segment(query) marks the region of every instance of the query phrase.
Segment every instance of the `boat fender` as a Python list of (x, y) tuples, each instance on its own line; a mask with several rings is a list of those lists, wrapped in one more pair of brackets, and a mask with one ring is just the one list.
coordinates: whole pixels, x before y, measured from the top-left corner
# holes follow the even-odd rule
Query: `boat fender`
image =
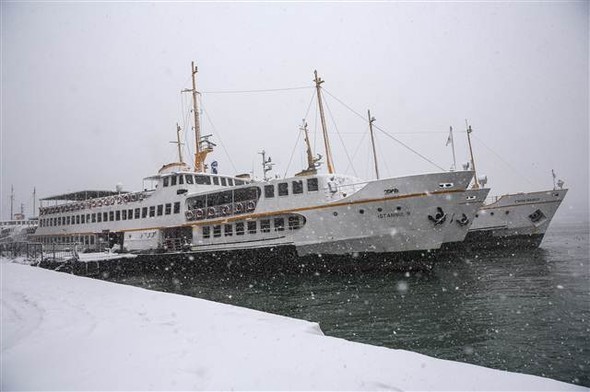
[(461, 226), (467, 225), (469, 222), (469, 220), (465, 214), (462, 214), (462, 218), (455, 221)]
[(235, 213), (242, 213), (244, 211), (244, 207), (243, 203), (237, 202), (239, 203), (235, 203), (234, 208)]
[(203, 209), (196, 209), (195, 211), (195, 215), (196, 219), (202, 219), (204, 215), (204, 213)]
[(230, 206), (228, 205), (223, 205), (221, 208), (221, 212), (225, 217), (225, 215), (229, 215), (230, 213)]
[(247, 211), (253, 211), (255, 209), (256, 205), (254, 201), (248, 201), (247, 205), (246, 206)]
[(193, 211), (189, 210), (188, 209), (185, 213), (185, 215), (188, 221), (189, 220), (193, 220), (194, 216)]
[(437, 212), (433, 218), (431, 215), (428, 215), (428, 219), (432, 221), (434, 224), (436, 226), (445, 222), (446, 218), (446, 215), (441, 207), (437, 207)]
[(216, 209), (213, 207), (209, 207), (207, 210), (207, 217), (214, 217), (216, 214)]

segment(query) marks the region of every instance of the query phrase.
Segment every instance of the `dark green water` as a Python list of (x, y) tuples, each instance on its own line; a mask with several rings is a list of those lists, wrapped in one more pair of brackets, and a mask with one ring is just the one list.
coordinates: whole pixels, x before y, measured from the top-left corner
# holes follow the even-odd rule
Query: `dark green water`
[(539, 249), (457, 256), (453, 262), (436, 265), (430, 272), (376, 272), (350, 274), (268, 274), (261, 276), (230, 274), (210, 274), (198, 276), (150, 275), (125, 277), (120, 282), (162, 291), (173, 292), (317, 322), (325, 334), (354, 341), (418, 352), (439, 358), (460, 361), (499, 369), (548, 377), (562, 381), (590, 386), (590, 273), (588, 224), (562, 224), (554, 223)]

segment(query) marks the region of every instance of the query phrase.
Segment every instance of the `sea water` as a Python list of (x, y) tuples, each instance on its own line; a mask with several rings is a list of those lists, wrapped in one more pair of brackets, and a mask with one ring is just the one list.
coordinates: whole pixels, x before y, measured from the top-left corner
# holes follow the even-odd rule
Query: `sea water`
[(128, 276), (115, 280), (152, 289), (178, 293), (316, 322), (327, 335), (389, 348), (410, 350), (439, 358), (465, 362), (493, 368), (548, 377), (566, 382), (590, 386), (590, 288), (589, 233), (588, 224), (562, 224), (554, 222), (539, 249), (501, 251), (458, 255), (450, 262), (435, 263), (432, 269), (416, 272), (375, 271), (350, 274), (336, 273), (216, 274), (186, 275), (172, 273)]

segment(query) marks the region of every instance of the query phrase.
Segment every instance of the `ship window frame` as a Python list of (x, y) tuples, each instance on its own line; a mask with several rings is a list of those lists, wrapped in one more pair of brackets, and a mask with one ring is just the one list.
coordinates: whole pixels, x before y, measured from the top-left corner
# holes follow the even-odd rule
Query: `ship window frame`
[(236, 236), (241, 236), (245, 234), (245, 227), (244, 222), (236, 222), (235, 225), (236, 226), (235, 228)]
[(115, 219), (116, 221), (120, 221), (121, 219), (121, 212), (120, 210), (116, 210), (115, 213)]
[(278, 196), (281, 197), (288, 196), (289, 194), (289, 183), (287, 182), (281, 182), (283, 183), (278, 183)]
[(233, 225), (231, 224), (224, 224), (224, 236), (228, 237), (229, 236), (233, 236)]
[(133, 219), (133, 209), (128, 209), (128, 213), (127, 214), (128, 218), (126, 219), (131, 220)]
[(210, 226), (203, 226), (202, 229), (202, 237), (205, 239), (209, 239), (211, 236), (211, 230)]
[(288, 217), (288, 229), (291, 230), (296, 230), (300, 228), (301, 226), (300, 220), (298, 216), (294, 216), (294, 215)]
[(223, 186), (227, 186), (227, 182), (226, 177), (220, 177), (221, 185)]
[(273, 219), (273, 224), (275, 232), (276, 231), (285, 231), (285, 222), (284, 217), (278, 217)]
[(221, 237), (221, 225), (214, 225), (213, 228), (213, 236), (214, 238), (218, 238)]
[(165, 206), (165, 210), (164, 208), (165, 215), (171, 215), (172, 211), (172, 203), (166, 203)]
[(260, 222), (260, 232), (263, 233), (270, 233), (271, 229), (271, 223), (270, 219), (261, 219)]
[(168, 187), (169, 185), (169, 177), (163, 177), (163, 187)]
[(148, 207), (146, 206), (147, 207), (142, 207), (142, 213), (141, 217), (143, 218), (147, 218), (148, 216)]
[(307, 192), (315, 192), (319, 191), (319, 181), (317, 177), (313, 177), (315, 178), (308, 178), (306, 182), (307, 188)]
[(176, 186), (177, 184), (177, 180), (175, 175), (169, 177), (170, 179), (170, 186)]
[(177, 176), (178, 178), (178, 185), (184, 185), (184, 175), (181, 174)]
[[(80, 224), (80, 215), (76, 215), (76, 224)], [(55, 223), (55, 217), (54, 219), (54, 225), (52, 226), (56, 226)]]
[(257, 234), (257, 221), (247, 221), (247, 230), (248, 234)]
[(213, 177), (213, 184), (215, 185), (219, 185), (219, 177)]
[(121, 219), (123, 220), (127, 220), (127, 211), (125, 208), (123, 211), (122, 209)]
[(150, 218), (155, 217), (155, 206), (149, 206), (149, 214), (148, 214)]
[(186, 179), (185, 180), (186, 184), (191, 185), (195, 184), (194, 183), (194, 176), (191, 174), (187, 174), (185, 175)]
[(98, 212), (100, 213), (97, 213), (96, 220), (97, 218), (97, 223), (102, 223), (102, 213)]
[(163, 204), (159, 204), (158, 206), (157, 204), (157, 216), (162, 216), (163, 214), (163, 206), (164, 208)]
[(173, 209), (173, 213), (176, 214), (180, 213), (180, 202), (174, 202)]
[(235, 186), (237, 186), (244, 185), (245, 183), (245, 181), (243, 180), (236, 179), (234, 180)]
[(114, 211), (109, 211), (109, 222), (110, 222), (114, 221), (115, 215)]
[[(85, 214), (82, 214), (81, 217), (81, 224), (85, 224)], [(61, 217), (57, 218), (59, 219), (58, 222), (58, 226), (62, 225), (60, 224), (61, 222)]]
[(302, 180), (293, 180), (292, 183), (292, 193), (295, 194), (303, 194), (304, 191), (303, 182)]
[(228, 182), (228, 186), (234, 186), (234, 180), (232, 178), (228, 178), (227, 180)]
[(134, 219), (140, 219), (141, 215), (141, 208), (137, 207), (139, 208), (135, 208), (134, 213)]
[(108, 217), (109, 219), (109, 215), (108, 211), (104, 211), (106, 212), (103, 212), (103, 222), (107, 222), (109, 221)]
[(197, 185), (211, 185), (211, 178), (210, 176), (202, 175), (195, 175), (195, 182), (193, 182)]
[(275, 188), (274, 184), (270, 184), (268, 185), (264, 185), (264, 192), (265, 198), (274, 198), (275, 196)]

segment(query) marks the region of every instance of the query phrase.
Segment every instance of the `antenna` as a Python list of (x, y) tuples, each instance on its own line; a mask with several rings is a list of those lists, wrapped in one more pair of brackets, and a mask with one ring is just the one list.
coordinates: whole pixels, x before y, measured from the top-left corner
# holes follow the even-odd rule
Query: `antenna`
[(316, 89), (320, 114), (321, 122), (323, 133), (326, 154), (326, 158), (328, 169), (329, 174), (334, 174), (334, 168), (332, 155), (327, 129), (323, 107), (321, 95), (321, 85), (325, 81), (318, 77), (317, 70), (314, 70), (314, 77), (315, 75), (314, 81), (316, 85)]
[(379, 179), (379, 173), (377, 161), (376, 149), (373, 130), (373, 122), (377, 120), (375, 118), (371, 116), (370, 110), (368, 110), (369, 127), (373, 152), (375, 171), (376, 175), (376, 179)]
[(262, 157), (263, 177), (264, 181), (268, 181), (269, 179), (266, 174), (268, 172), (272, 170), (272, 166), (274, 166), (274, 163), (271, 163), (271, 157), (269, 156), (267, 160), (266, 155), (266, 153), (264, 149), (258, 154), (262, 155)]
[(322, 157), (319, 153), (317, 158), (314, 158), (313, 155), (310, 141), (307, 127), (308, 125), (304, 118), (300, 130), (304, 132), (304, 139), (306, 143), (306, 149), (308, 165), (307, 169), (301, 172), (300, 174), (317, 174), (317, 167), (319, 167), (321, 163), (319, 162)]

